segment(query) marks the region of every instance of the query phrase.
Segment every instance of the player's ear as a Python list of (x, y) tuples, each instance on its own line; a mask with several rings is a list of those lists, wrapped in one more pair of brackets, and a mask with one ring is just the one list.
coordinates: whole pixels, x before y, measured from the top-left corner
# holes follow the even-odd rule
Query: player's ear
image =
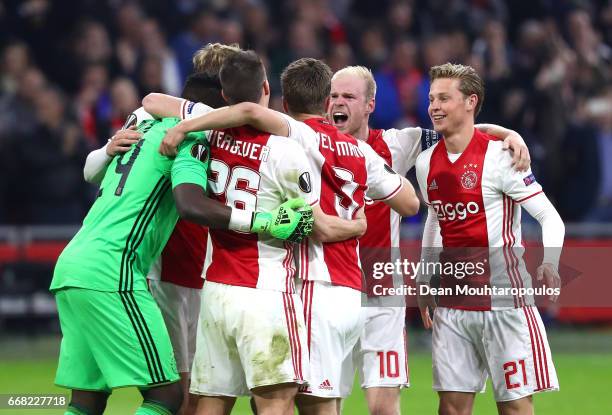
[(375, 98), (371, 98), (366, 105), (366, 111), (368, 114), (372, 114), (374, 112), (376, 101), (375, 103)]
[(221, 93), (221, 94), (224, 100), (228, 103), (229, 103), (229, 102), (222, 88)]
[(476, 94), (471, 94), (467, 99), (467, 109), (474, 112), (478, 102), (478, 98)]
[(328, 111), (330, 107), (331, 97), (330, 98), (329, 94), (325, 100), (325, 104), (324, 107), (326, 112)]
[(281, 97), (283, 110), (285, 113), (289, 113), (288, 106), (286, 99), (285, 99), (284, 96)]
[(268, 80), (266, 79), (263, 84), (263, 91), (264, 95), (270, 95), (270, 86)]

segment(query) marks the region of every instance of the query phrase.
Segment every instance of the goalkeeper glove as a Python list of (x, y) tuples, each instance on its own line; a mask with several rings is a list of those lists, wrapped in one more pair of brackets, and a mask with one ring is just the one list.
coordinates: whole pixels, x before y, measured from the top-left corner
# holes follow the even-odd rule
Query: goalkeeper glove
[(288, 200), (275, 209), (270, 212), (260, 212), (254, 213), (251, 226), (251, 232), (260, 233), (266, 233), (275, 238), (295, 242), (299, 242), (312, 233), (314, 220), (311, 207), (301, 198)]

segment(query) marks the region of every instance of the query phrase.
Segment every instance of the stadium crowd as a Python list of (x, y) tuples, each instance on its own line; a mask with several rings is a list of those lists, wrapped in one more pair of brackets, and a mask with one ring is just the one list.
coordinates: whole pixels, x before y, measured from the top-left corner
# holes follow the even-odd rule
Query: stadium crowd
[(371, 119), (373, 127), (431, 126), (427, 112), (429, 83), (427, 69), (448, 61), (473, 65), (486, 81), (486, 104), (477, 121), (500, 124), (520, 132), (531, 149), (534, 171), (565, 221), (612, 221), (612, 106), (612, 3), (605, 0), (531, 0), (527, 9), (524, 2), (496, 0), (382, 0), (375, 2), (360, 0), (218, 0), (78, 1), (67, 7), (65, 3), (46, 0), (0, 1), (0, 166), (0, 224), (76, 224), (81, 221), (97, 191), (83, 180), (83, 164), (87, 152), (104, 144), (147, 93), (157, 91), (177, 95), (192, 68), (191, 57), (196, 50), (209, 42), (234, 43), (257, 51), (266, 61), (273, 92), (272, 106), (279, 109), (279, 71), (298, 57), (323, 58), (334, 71), (347, 65), (362, 64), (372, 68), (378, 86), (376, 111)]

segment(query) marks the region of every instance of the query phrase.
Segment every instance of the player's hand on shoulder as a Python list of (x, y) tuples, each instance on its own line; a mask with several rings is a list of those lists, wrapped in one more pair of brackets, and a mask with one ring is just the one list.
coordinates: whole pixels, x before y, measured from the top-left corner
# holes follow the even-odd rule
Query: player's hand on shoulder
[(367, 219), (365, 213), (365, 205), (361, 207), (355, 212), (354, 220), (360, 227), (361, 233), (360, 237), (361, 236), (366, 233), (367, 229)]
[(180, 123), (174, 127), (167, 130), (165, 135), (161, 143), (159, 148), (159, 152), (163, 155), (172, 157), (177, 155), (177, 150), (178, 146), (182, 143), (185, 138), (186, 134), (181, 127)]
[(517, 133), (512, 133), (505, 138), (502, 146), (503, 150), (510, 150), (512, 153), (512, 165), (516, 171), (527, 171), (530, 167), (531, 162), (530, 155), (528, 148), (525, 142), (521, 136)]
[(135, 130), (135, 125), (127, 129), (123, 129), (116, 132), (108, 141), (106, 148), (106, 152), (109, 156), (113, 157), (118, 154), (122, 154), (126, 152), (130, 149), (132, 145), (138, 142), (143, 134)]
[[(558, 272), (556, 268), (553, 264), (547, 263), (543, 263), (537, 268), (536, 273), (538, 281), (544, 281), (544, 285), (548, 288), (561, 289), (561, 279)], [(549, 298), (552, 302), (556, 302), (559, 296), (552, 294)]]

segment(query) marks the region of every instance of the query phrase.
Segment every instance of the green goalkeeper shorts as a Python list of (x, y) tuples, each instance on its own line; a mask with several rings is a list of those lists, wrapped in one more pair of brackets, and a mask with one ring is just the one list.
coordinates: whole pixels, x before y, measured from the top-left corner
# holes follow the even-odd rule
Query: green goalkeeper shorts
[(107, 292), (78, 288), (66, 288), (57, 291), (55, 294), (63, 337), (61, 343), (59, 360), (55, 381), (56, 385), (72, 389), (110, 392), (114, 388), (130, 386), (145, 388), (177, 381), (179, 377), (169, 336), (159, 308), (148, 291), (116, 292)]

